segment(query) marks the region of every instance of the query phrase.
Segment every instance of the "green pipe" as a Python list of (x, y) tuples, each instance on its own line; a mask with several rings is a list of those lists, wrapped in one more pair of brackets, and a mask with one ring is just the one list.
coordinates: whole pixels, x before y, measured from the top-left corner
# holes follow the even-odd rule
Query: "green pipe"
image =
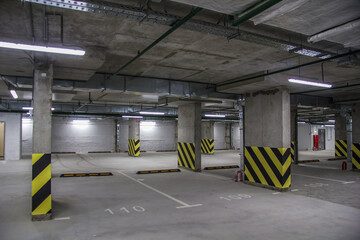
[[(239, 15), (244, 14), (238, 18), (230, 23), (233, 26), (237, 26), (242, 23), (261, 13), (262, 12), (278, 3), (283, 0), (268, 0), (263, 3), (259, 3), (254, 5), (254, 9), (252, 10), (246, 10), (243, 12)], [(255, 6), (259, 4), (261, 4), (257, 7)]]
[(360, 50), (354, 50), (356, 51), (351, 51), (347, 53), (336, 55), (332, 57), (324, 59), (322, 59), (306, 63), (283, 69), (266, 73), (265, 74), (261, 74), (251, 77), (244, 78), (239, 80), (231, 81), (227, 81), (216, 85), (217, 87), (229, 85), (235, 83), (249, 80), (261, 77), (263, 77), (280, 73), (308, 66), (324, 62), (339, 58), (344, 57), (351, 55), (356, 54), (360, 52)]
[(132, 59), (128, 62), (122, 66), (113, 74), (107, 79), (109, 79), (114, 76), (118, 74), (124, 69), (148, 51), (173, 32), (185, 23), (203, 9), (199, 7), (198, 7), (193, 10), (186, 16), (179, 21), (177, 22), (167, 31), (156, 40), (147, 47), (142, 51), (139, 53)]

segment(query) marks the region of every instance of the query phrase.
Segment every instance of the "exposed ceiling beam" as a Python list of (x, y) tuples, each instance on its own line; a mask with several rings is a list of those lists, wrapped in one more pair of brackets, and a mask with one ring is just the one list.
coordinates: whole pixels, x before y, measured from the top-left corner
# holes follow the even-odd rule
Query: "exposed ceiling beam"
[[(304, 4), (310, 1), (310, 0), (285, 0), (281, 6), (273, 10), (267, 10), (267, 11), (252, 18), (252, 20), (256, 26), (257, 25), (263, 23), (272, 19), (273, 18), (274, 18), (295, 10), (296, 9), (300, 7)], [(279, 6), (281, 4), (280, 2)]]
[(313, 43), (319, 42), (319, 41), (323, 40), (327, 40), (328, 38), (336, 36), (342, 34), (347, 31), (351, 31), (352, 30), (360, 27), (360, 19), (357, 19), (355, 20), (344, 24), (327, 30), (314, 35), (308, 38), (308, 42)]

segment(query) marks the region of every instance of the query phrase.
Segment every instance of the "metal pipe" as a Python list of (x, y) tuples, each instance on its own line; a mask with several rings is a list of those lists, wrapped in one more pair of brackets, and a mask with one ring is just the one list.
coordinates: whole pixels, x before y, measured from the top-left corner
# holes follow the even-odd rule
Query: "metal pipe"
[(269, 1), (264, 1), (258, 4), (256, 4), (252, 7), (251, 8), (246, 10), (240, 14), (239, 18), (238, 18), (230, 23), (231, 26), (237, 26), (242, 23), (259, 14), (269, 8), (280, 2), (282, 0), (267, 0)]
[(203, 9), (199, 7), (198, 7), (193, 10), (186, 16), (179, 21), (175, 23), (172, 27), (157, 39), (142, 51), (139, 53), (132, 59), (128, 62), (122, 66), (113, 74), (109, 77), (107, 78), (109, 79), (118, 74), (124, 69), (148, 51), (173, 32), (189, 20), (199, 12)]
[(258, 78), (276, 74), (304, 67), (320, 63), (347, 56), (355, 54), (360, 52), (360, 50), (354, 50), (356, 51), (351, 51), (347, 53), (341, 54), (331, 57), (325, 59), (321, 59), (311, 62), (302, 64), (287, 68), (274, 71), (265, 73), (266, 74), (261, 74), (254, 76), (237, 80), (232, 81), (228, 82), (228, 81), (221, 83), (220, 83), (216, 85), (217, 87), (224, 86), (232, 84), (239, 82), (245, 81)]

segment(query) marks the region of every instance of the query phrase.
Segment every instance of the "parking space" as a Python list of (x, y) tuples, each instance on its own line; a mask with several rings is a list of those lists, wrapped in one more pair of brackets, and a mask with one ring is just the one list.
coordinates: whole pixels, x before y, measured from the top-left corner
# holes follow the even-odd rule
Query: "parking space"
[[(5, 184), (0, 187), (1, 192), (0, 201), (2, 207), (1, 218), (8, 220), (0, 224), (0, 239), (177, 239), (240, 239), (238, 237), (256, 239), (358, 239), (360, 232), (356, 226), (360, 217), (360, 207), (356, 201), (359, 191), (359, 177), (358, 173), (337, 171), (337, 176), (334, 170), (308, 168), (297, 166), (293, 168), (293, 189), (298, 191), (280, 192), (235, 182), (232, 177), (234, 169), (207, 171), (196, 173), (186, 170), (176, 173), (137, 175), (135, 170), (140, 162), (144, 166), (146, 155), (141, 158), (131, 158), (123, 162), (115, 160), (122, 158), (117, 154), (92, 154), (90, 155), (55, 155), (53, 166), (53, 220), (45, 222), (30, 222), (26, 213), (30, 211), (30, 184), (31, 174), (28, 170), (31, 164), (27, 161), (7, 162), (1, 170), (0, 180)], [(85, 172), (100, 171), (111, 171), (114, 176), (63, 178), (57, 177), (63, 172), (80, 171)], [(173, 167), (173, 160), (166, 160), (169, 153), (160, 153), (156, 165), (164, 167)], [(332, 191), (342, 197), (334, 198)]]

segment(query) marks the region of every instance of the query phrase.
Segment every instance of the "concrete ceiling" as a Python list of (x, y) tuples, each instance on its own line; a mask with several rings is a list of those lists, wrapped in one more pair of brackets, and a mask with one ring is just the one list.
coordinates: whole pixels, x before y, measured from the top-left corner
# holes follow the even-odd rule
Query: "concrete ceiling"
[[(360, 2), (356, 0), (343, 1), (337, 0), (331, 1), (285, 0), (252, 18), (238, 27), (229, 27), (228, 15), (236, 15), (261, 1), (214, 0), (210, 1), (178, 0), (149, 1), (147, 5), (142, 1), (102, 1), (103, 5), (116, 6), (149, 14), (141, 22), (134, 16), (114, 16), (107, 14), (86, 12), (14, 0), (3, 0), (0, 4), (0, 22), (5, 23), (0, 26), (0, 41), (12, 42), (85, 49), (85, 56), (69, 56), (54, 54), (43, 54), (0, 48), (0, 75), (32, 77), (33, 71), (33, 61), (44, 61), (54, 63), (54, 78), (78, 81), (87, 81), (96, 73), (113, 73), (170, 28), (169, 24), (164, 23), (174, 16), (183, 17), (195, 6), (206, 8), (181, 28), (178, 29), (140, 58), (123, 70), (120, 74), (130, 76), (177, 80), (218, 85), (218, 92), (241, 94), (281, 86), (289, 87), (292, 92), (325, 97), (348, 98), (349, 94), (355, 97), (359, 92), (360, 77), (359, 55), (354, 55), (321, 64), (317, 64), (263, 77), (254, 82), (236, 82), (248, 76), (271, 72), (318, 60), (320, 58), (306, 56), (296, 53), (301, 47), (318, 51), (324, 55), (330, 52), (331, 56), (360, 48), (357, 44), (360, 28), (356, 26), (352, 30), (347, 29), (315, 43), (308, 43), (306, 38), (356, 20), (360, 18)], [(137, 104), (156, 103), (160, 94), (154, 94), (150, 99), (148, 94), (129, 95), (123, 92), (105, 92), (100, 93), (98, 101), (105, 103)], [(297, 86), (287, 82), (288, 77), (299, 77), (332, 83), (336, 88), (330, 91), (315, 91), (315, 87)], [(58, 101), (83, 102), (87, 100), (90, 90), (56, 95)], [(0, 94), (2, 99), (11, 98), (4, 84), (0, 82)], [(152, 13), (161, 14), (165, 20), (151, 20)], [(235, 33), (239, 30), (241, 34), (233, 38), (226, 33)], [(217, 31), (204, 30), (207, 24)], [(294, 43), (294, 50), (285, 48)], [(229, 85), (219, 86), (227, 82), (233, 82)], [(285, 49), (277, 47), (280, 42)], [(28, 99), (29, 95), (24, 93), (24, 99)], [(346, 85), (355, 85), (351, 88), (346, 88)], [(352, 48), (343, 47), (350, 44)], [(252, 38), (243, 33), (249, 33)]]

